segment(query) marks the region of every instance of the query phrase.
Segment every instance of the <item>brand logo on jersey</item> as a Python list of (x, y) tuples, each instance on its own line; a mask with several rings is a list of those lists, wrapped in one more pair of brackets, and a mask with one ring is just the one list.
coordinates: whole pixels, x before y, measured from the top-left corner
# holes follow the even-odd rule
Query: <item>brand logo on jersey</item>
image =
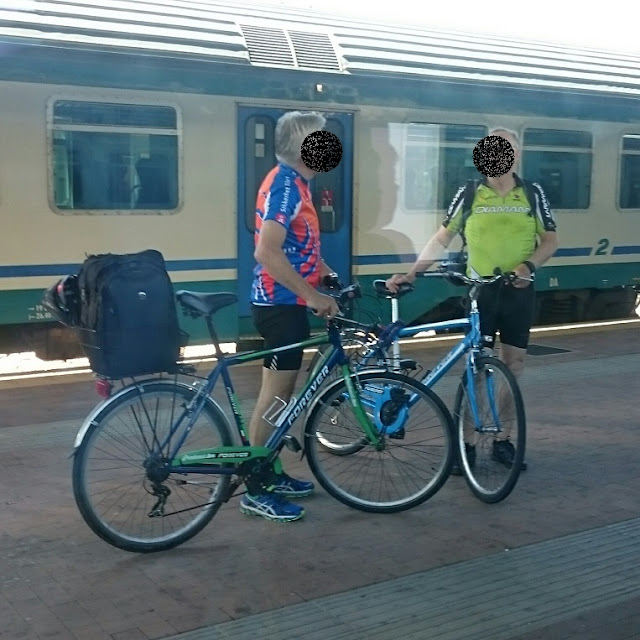
[(527, 213), (531, 210), (530, 207), (518, 206), (495, 206), (491, 207), (475, 207), (474, 212), (477, 213)]

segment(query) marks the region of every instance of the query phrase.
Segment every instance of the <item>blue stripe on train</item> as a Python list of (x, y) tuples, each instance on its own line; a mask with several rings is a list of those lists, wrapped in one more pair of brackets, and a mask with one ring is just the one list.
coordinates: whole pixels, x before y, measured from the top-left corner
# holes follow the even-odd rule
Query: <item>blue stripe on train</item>
[(628, 246), (617, 246), (612, 249), (612, 255), (621, 255), (640, 254), (640, 245), (630, 245)]
[[(75, 273), (80, 269), (81, 264), (46, 264), (42, 265), (30, 265), (0, 266), (0, 278), (46, 276), (56, 276), (71, 273)], [(178, 260), (166, 262), (168, 270), (172, 272), (229, 269), (237, 268), (237, 260), (233, 258), (223, 259)], [(410, 263), (415, 262), (417, 254), (373, 254), (369, 255), (354, 256), (354, 263), (361, 266), (368, 265)], [(555, 252), (555, 257), (579, 257), (591, 255), (593, 248), (587, 247), (579, 247), (575, 248), (560, 248)], [(625, 245), (612, 248), (611, 255), (627, 255), (640, 254), (640, 245)], [(449, 259), (456, 254), (448, 254)]]

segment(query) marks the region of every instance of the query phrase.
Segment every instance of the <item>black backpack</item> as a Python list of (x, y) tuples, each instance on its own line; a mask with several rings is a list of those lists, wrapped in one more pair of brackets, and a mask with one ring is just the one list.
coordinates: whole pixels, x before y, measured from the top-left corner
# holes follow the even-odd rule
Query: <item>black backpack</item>
[(147, 250), (138, 253), (121, 255), (113, 254), (91, 255), (84, 262), (77, 276), (77, 282), (80, 300), (79, 305), (78, 331), (92, 370), (104, 378), (122, 378), (154, 373), (176, 371), (183, 335), (179, 327), (174, 291), (161, 253), (155, 250)]

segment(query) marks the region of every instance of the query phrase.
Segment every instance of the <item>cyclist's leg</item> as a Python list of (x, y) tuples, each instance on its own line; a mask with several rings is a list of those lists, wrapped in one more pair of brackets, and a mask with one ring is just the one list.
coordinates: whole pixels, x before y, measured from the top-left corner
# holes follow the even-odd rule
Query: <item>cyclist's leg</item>
[[(290, 400), (301, 365), (303, 353), (301, 349), (266, 356), (263, 363), (261, 388), (249, 426), (250, 440), (253, 445), (259, 446), (264, 445), (274, 428), (262, 417), (272, 404), (276, 396), (286, 402)], [(264, 340), (264, 349), (270, 349), (304, 340), (310, 336), (310, 328), (306, 308), (298, 305), (278, 305), (269, 307), (253, 306), (254, 324)], [(281, 496), (307, 496), (315, 489), (312, 483), (294, 479), (283, 472), (277, 477), (273, 491), (267, 494), (255, 495), (246, 494), (241, 503), (243, 513), (259, 515), (272, 520), (291, 520), (300, 518), (305, 513), (303, 508), (287, 502)]]
[[(291, 398), (303, 357), (303, 351), (295, 349), (265, 357), (263, 362), (261, 387), (249, 428), (249, 435), (252, 445), (263, 446), (274, 428), (262, 418), (277, 396), (286, 402)], [(271, 349), (307, 339), (310, 335), (310, 327), (305, 307), (295, 305), (254, 306), (252, 309), (255, 327), (264, 339), (264, 349)]]
[[(524, 370), (526, 355), (535, 308), (535, 289), (531, 286), (521, 289), (508, 286), (503, 289), (498, 325), (500, 332), (500, 359), (510, 368), (518, 383)], [(499, 399), (499, 409), (504, 417), (506, 425), (512, 424), (509, 418), (515, 419), (515, 410), (509, 390), (504, 388)], [(514, 454), (512, 446), (504, 445), (499, 445), (507, 459), (512, 458)], [(511, 437), (510, 429), (507, 428), (500, 439), (504, 441)], [(522, 468), (526, 469), (527, 464), (523, 462)]]
[(511, 286), (506, 286), (503, 291), (503, 299), (499, 313), (498, 324), (500, 332), (501, 352), (501, 358), (509, 367), (516, 378), (519, 379), (524, 369), (525, 360), (535, 309), (535, 289), (531, 286), (521, 289), (517, 289)]
[(263, 367), (261, 386), (249, 427), (249, 437), (253, 446), (263, 446), (274, 428), (262, 417), (273, 403), (276, 396), (284, 401), (288, 402), (294, 390), (298, 372), (297, 370), (280, 370)]

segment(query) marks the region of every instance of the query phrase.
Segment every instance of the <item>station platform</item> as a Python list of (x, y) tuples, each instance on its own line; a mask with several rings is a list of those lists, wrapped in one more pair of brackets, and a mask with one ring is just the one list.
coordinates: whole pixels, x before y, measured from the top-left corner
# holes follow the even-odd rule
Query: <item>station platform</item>
[[(640, 411), (640, 325), (606, 329), (534, 333), (522, 385), (527, 411), (527, 469), (506, 501), (490, 506), (473, 497), (462, 477), (452, 476), (436, 496), (410, 511), (388, 515), (367, 514), (345, 507), (318, 488), (314, 496), (302, 499), (308, 512), (303, 520), (282, 525), (239, 514), (237, 497), (231, 500), (196, 538), (171, 551), (140, 556), (115, 549), (96, 537), (79, 515), (72, 496), (70, 455), (74, 438), (86, 414), (99, 400), (89, 375), (0, 383), (0, 640), (173, 640), (625, 640), (640, 637)], [(260, 365), (248, 364), (233, 370), (242, 409), (249, 416), (260, 384)], [(436, 342), (403, 346), (403, 354), (430, 368), (453, 342)], [(312, 479), (305, 460), (285, 449), (283, 460), (289, 474)], [(434, 388), (451, 407), (458, 371), (454, 371)]]

